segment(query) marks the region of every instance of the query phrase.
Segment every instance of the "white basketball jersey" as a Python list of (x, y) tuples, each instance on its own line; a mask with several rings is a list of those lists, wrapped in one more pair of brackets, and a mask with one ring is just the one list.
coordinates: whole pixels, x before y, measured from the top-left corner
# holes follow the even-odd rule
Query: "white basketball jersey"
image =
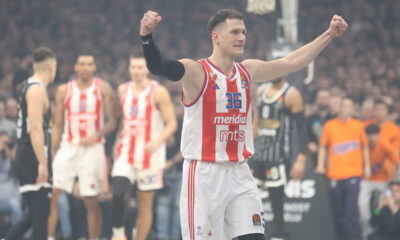
[(144, 152), (145, 144), (158, 137), (164, 129), (164, 121), (161, 113), (155, 103), (154, 96), (156, 87), (158, 86), (158, 83), (151, 80), (147, 87), (138, 94), (133, 93), (133, 89), (132, 82), (125, 83), (123, 96), (121, 98), (121, 105), (123, 113), (123, 127), (119, 138), (119, 142), (116, 149), (117, 153), (116, 161), (126, 161), (134, 167), (140, 169), (159, 169), (164, 168), (166, 159), (166, 147), (164, 143), (151, 154)]
[[(75, 80), (69, 81), (67, 84), (67, 91), (64, 102), (65, 109), (64, 118), (64, 128), (62, 140), (77, 144), (83, 139), (92, 135), (99, 131), (103, 125), (103, 108), (102, 95), (100, 85), (101, 80), (97, 78), (93, 78), (91, 85), (87, 89), (83, 90), (78, 87)], [(102, 138), (97, 141), (102, 143)]]
[(254, 151), (253, 145), (250, 94), (250, 77), (244, 67), (239, 63), (234, 62), (232, 75), (228, 76), (219, 69), (208, 59), (203, 59), (199, 61), (203, 66), (205, 73), (205, 79), (202, 91), (198, 99), (189, 105), (185, 105), (183, 126), (182, 133), (181, 150), (185, 159), (191, 159), (214, 162), (215, 161), (229, 161), (234, 162), (243, 161), (252, 155)]

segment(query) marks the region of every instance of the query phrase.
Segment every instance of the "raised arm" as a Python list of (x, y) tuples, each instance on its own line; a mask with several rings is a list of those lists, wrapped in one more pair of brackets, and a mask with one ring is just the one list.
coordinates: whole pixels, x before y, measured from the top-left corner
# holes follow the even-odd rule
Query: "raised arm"
[(311, 42), (293, 52), (287, 56), (279, 59), (266, 62), (261, 60), (251, 59), (245, 60), (242, 62), (249, 72), (255, 82), (262, 82), (275, 79), (280, 77), (285, 76), (289, 73), (297, 71), (303, 68), (316, 58), (323, 49), (331, 42), (333, 38), (340, 36), (347, 28), (348, 26), (345, 20), (341, 17), (337, 15), (334, 15), (331, 21), (330, 26), (326, 31)]
[(55, 101), (55, 106), (54, 119), (52, 131), (52, 145), (51, 147), (52, 157), (54, 157), (60, 145), (62, 132), (63, 132), (64, 124), (64, 113), (65, 109), (64, 104), (64, 100), (66, 93), (67, 89), (67, 85), (63, 84), (58, 87), (56, 92)]
[(182, 80), (182, 86), (184, 98), (184, 103), (190, 103), (194, 101), (200, 93), (204, 80), (204, 74), (202, 65), (196, 61), (190, 59), (172, 60), (162, 58), (162, 55), (152, 36), (152, 32), (163, 18), (157, 12), (151, 11), (147, 11), (144, 15), (141, 21), (140, 31), (140, 35), (142, 39), (142, 44), (143, 50), (149, 71), (153, 74), (165, 77), (172, 81), (177, 81)]
[(31, 86), (28, 90), (26, 94), (27, 109), (28, 117), (27, 115), (30, 131), (29, 131), (31, 143), (36, 157), (38, 161), (38, 172), (37, 183), (39, 184), (47, 182), (48, 175), (47, 160), (45, 150), (45, 139), (43, 127), (42, 123), (43, 119), (45, 98), (46, 94), (43, 88), (39, 86)]

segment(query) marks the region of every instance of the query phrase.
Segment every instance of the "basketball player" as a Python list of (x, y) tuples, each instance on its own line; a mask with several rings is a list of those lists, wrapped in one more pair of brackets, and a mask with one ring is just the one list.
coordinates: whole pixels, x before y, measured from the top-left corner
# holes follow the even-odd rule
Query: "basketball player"
[[(48, 226), (49, 239), (54, 239), (54, 236), (58, 218), (58, 209), (57, 204), (60, 194), (64, 191), (71, 193), (73, 189), (75, 178), (78, 177), (80, 193), (83, 199), (87, 212), (88, 227), (90, 239), (98, 239), (101, 232), (102, 221), (102, 217), (97, 198), (101, 188), (101, 184), (100, 180), (104, 169), (105, 158), (103, 138), (111, 132), (116, 126), (116, 120), (112, 110), (113, 102), (112, 97), (113, 93), (112, 89), (108, 83), (94, 76), (96, 69), (95, 58), (91, 55), (80, 55), (77, 59), (74, 69), (77, 75), (76, 79), (69, 82), (58, 87), (56, 95), (56, 100), (54, 124), (52, 136), (52, 152), (57, 152), (53, 161), (54, 183), (53, 195), (51, 202), (51, 213), (49, 217)], [(107, 121), (103, 123), (105, 117)]]
[(250, 88), (251, 81), (262, 82), (281, 77), (305, 67), (336, 37), (342, 34), (347, 29), (347, 23), (339, 16), (335, 15), (328, 30), (311, 42), (286, 57), (269, 62), (253, 59), (245, 60), (241, 63), (235, 62), (235, 58), (243, 54), (246, 37), (246, 31), (243, 14), (231, 9), (223, 9), (218, 11), (209, 19), (208, 28), (213, 44), (213, 51), (211, 57), (196, 61), (190, 59), (172, 60), (164, 60), (152, 37), (152, 32), (161, 20), (157, 12), (147, 11), (141, 21), (140, 34), (142, 38), (142, 44), (148, 67), (151, 73), (164, 76), (173, 81), (182, 80), (182, 100), (185, 106), (181, 149), (184, 157), (181, 203), (181, 223), (183, 239), (231, 239), (237, 237), (241, 239), (263, 239), (264, 228), (262, 220), (263, 213), (260, 194), (258, 190), (246, 161), (254, 152), (251, 121)]
[(124, 239), (124, 203), (125, 195), (128, 191), (131, 183), (137, 182), (138, 186), (138, 218), (136, 222), (137, 233), (134, 240), (145, 240), (149, 232), (152, 221), (152, 207), (155, 190), (163, 188), (162, 175), (164, 166), (165, 168), (166, 153), (165, 141), (176, 131), (177, 123), (171, 99), (167, 89), (149, 78), (149, 72), (146, 66), (146, 61), (142, 53), (131, 55), (129, 69), (131, 80), (121, 85), (118, 90), (119, 96), (121, 100), (122, 116), (122, 129), (117, 147), (117, 154), (112, 173), (113, 179), (113, 240)]
[[(295, 180), (299, 180), (303, 177), (305, 164), (306, 142), (306, 124), (303, 111), (303, 100), (298, 90), (286, 82), (285, 78), (281, 77), (269, 83), (265, 83), (257, 89), (257, 107), (255, 108), (253, 124), (253, 135), (256, 137), (255, 142), (255, 152), (248, 164), (253, 171), (253, 175), (259, 187), (268, 189), (269, 195), (274, 216), (271, 227), (271, 239), (275, 240), (284, 239), (284, 224), (283, 213), (284, 187), (289, 178), (289, 170), (291, 177)], [(292, 149), (291, 134), (291, 120), (295, 121), (297, 142), (299, 151), (293, 166), (290, 171)]]
[(57, 61), (55, 55), (51, 49), (42, 47), (35, 50), (33, 54), (33, 74), (28, 80), (23, 82), (19, 97), (18, 109), (17, 132), (18, 144), (16, 152), (16, 170), (20, 185), (20, 190), (29, 210), (28, 214), (18, 223), (10, 229), (6, 237), (8, 240), (20, 239), (29, 228), (32, 227), (32, 239), (47, 239), (47, 220), (49, 213), (49, 205), (50, 201), (49, 196), (51, 186), (49, 179), (50, 172), (49, 162), (50, 156), (48, 153), (50, 137), (48, 129), (50, 117), (50, 103), (46, 92), (46, 88), (49, 83), (53, 82), (56, 74)]

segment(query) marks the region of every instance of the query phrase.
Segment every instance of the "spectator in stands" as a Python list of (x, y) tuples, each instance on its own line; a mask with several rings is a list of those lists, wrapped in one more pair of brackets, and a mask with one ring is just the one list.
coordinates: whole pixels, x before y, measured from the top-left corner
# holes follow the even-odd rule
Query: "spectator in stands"
[(6, 131), (0, 131), (0, 194), (0, 212), (8, 213), (11, 217), (11, 222), (13, 225), (19, 221), (22, 216), (22, 212), (21, 197), (19, 191), (19, 185), (12, 166), (13, 165), (12, 160), (14, 156), (14, 143), (10, 142), (10, 138)]
[(372, 229), (369, 223), (371, 216), (372, 209), (370, 208), (373, 194), (376, 191), (382, 191), (387, 187), (387, 183), (391, 180), (392, 176), (393, 168), (397, 163), (399, 159), (396, 148), (389, 142), (389, 140), (379, 136), (380, 128), (375, 124), (371, 124), (366, 127), (366, 134), (367, 134), (371, 166), (371, 177), (368, 179), (363, 179), (361, 182), (359, 200), (360, 221), (361, 229), (362, 239), (366, 240), (368, 235), (372, 233)]
[(16, 123), (6, 118), (6, 114), (5, 110), (6, 104), (4, 100), (0, 100), (0, 131), (4, 131), (7, 132), (8, 136), (12, 138), (15, 138), (16, 134)]
[(17, 102), (15, 98), (10, 97), (10, 98), (7, 99), (6, 104), (6, 115), (7, 119), (8, 119), (16, 123), (17, 122), (18, 110)]
[(389, 120), (389, 112), (388, 105), (382, 100), (376, 100), (374, 104), (374, 118), (372, 119), (366, 120), (364, 124), (367, 125), (374, 123), (377, 124), (380, 128), (380, 137), (381, 137), (388, 140), (399, 152), (400, 148), (400, 130), (398, 126), (394, 123)]
[[(360, 233), (358, 203), (358, 198), (360, 187), (360, 180), (363, 175), (368, 179), (371, 173), (367, 140), (364, 127), (362, 122), (353, 118), (352, 115), (354, 108), (354, 103), (352, 99), (348, 98), (344, 98), (341, 102), (338, 117), (327, 122), (324, 126), (319, 148), (318, 159), (318, 164), (316, 170), (318, 173), (325, 174), (330, 181), (330, 186), (332, 209), (335, 227), (336, 238), (342, 240), (359, 239)], [(325, 165), (325, 159), (328, 152), (328, 165), (326, 169)]]
[(392, 181), (389, 185), (389, 190), (386, 195), (382, 195), (379, 202), (378, 206), (375, 210), (373, 215), (371, 219), (371, 225), (376, 227), (376, 231), (367, 240), (396, 240), (400, 239), (400, 202), (400, 180), (395, 180), (397, 181)]
[(330, 113), (329, 109), (330, 99), (330, 92), (327, 90), (319, 90), (317, 93), (315, 102), (316, 106), (316, 112), (312, 115), (307, 118), (308, 138), (309, 142), (308, 144), (308, 148), (313, 166), (316, 167), (317, 156), (318, 148), (319, 141), (322, 134), (322, 129), (326, 121), (332, 119), (334, 116)]

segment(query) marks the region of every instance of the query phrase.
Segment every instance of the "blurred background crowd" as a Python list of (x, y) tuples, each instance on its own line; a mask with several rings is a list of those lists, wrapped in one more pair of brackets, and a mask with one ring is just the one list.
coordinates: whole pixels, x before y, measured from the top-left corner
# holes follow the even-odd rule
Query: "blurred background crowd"
[[(112, 1), (102, 0), (91, 1), (87, 0), (54, 1), (38, 0), (0, 0), (0, 137), (1, 157), (0, 166), (0, 213), (0, 233), (4, 233), (9, 225), (17, 221), (22, 216), (24, 210), (19, 198), (18, 184), (12, 174), (12, 151), (15, 135), (17, 112), (17, 103), (12, 84), (24, 80), (31, 74), (31, 52), (39, 46), (48, 46), (55, 51), (58, 61), (58, 70), (55, 85), (66, 82), (74, 77), (74, 64), (78, 55), (82, 53), (94, 54), (97, 66), (97, 75), (110, 83), (114, 88), (129, 79), (128, 66), (129, 55), (134, 49), (141, 49), (139, 35), (139, 22), (144, 12), (149, 9), (158, 11), (163, 19), (154, 36), (165, 57), (173, 59), (184, 58), (197, 59), (208, 56), (212, 51), (210, 38), (206, 30), (206, 24), (210, 15), (217, 10), (223, 8), (234, 8), (246, 14), (246, 25), (248, 32), (244, 58), (252, 58), (265, 59), (271, 43), (276, 39), (276, 24), (279, 13), (275, 12), (260, 16), (246, 13), (246, 1), (234, 0), (213, 1), (209, 0), (198, 1), (192, 0), (137, 0), (133, 1), (127, 0)], [(340, 99), (346, 96), (351, 98), (355, 101), (354, 117), (364, 120), (375, 118), (374, 103), (379, 100), (384, 102), (388, 108), (387, 114), (381, 117), (400, 125), (400, 47), (400, 1), (392, 0), (381, 1), (377, 0), (301, 0), (299, 4), (299, 40), (305, 44), (326, 30), (333, 14), (338, 13), (350, 24), (346, 34), (332, 42), (315, 61), (315, 72), (313, 82), (303, 88), (303, 96), (306, 104), (305, 113), (307, 118), (318, 112), (320, 105), (327, 106), (332, 117), (338, 113), (340, 106)], [(85, 237), (85, 227), (73, 220), (72, 225), (61, 221), (63, 239)], [(180, 102), (180, 85), (161, 80), (171, 92), (178, 116), (182, 118), (182, 106)], [(83, 207), (75, 197), (68, 196), (64, 199), (68, 204), (66, 211), (74, 219), (84, 219), (79, 216)], [(107, 229), (107, 210), (110, 215), (110, 196), (104, 195), (103, 213), (105, 221), (104, 237), (111, 235), (111, 224)], [(326, 90), (321, 100), (317, 97), (320, 90)], [(111, 142), (108, 151), (111, 162)], [(50, 85), (50, 98), (54, 88)], [(11, 214), (3, 209), (12, 209)], [(136, 205), (132, 202), (132, 212)]]

